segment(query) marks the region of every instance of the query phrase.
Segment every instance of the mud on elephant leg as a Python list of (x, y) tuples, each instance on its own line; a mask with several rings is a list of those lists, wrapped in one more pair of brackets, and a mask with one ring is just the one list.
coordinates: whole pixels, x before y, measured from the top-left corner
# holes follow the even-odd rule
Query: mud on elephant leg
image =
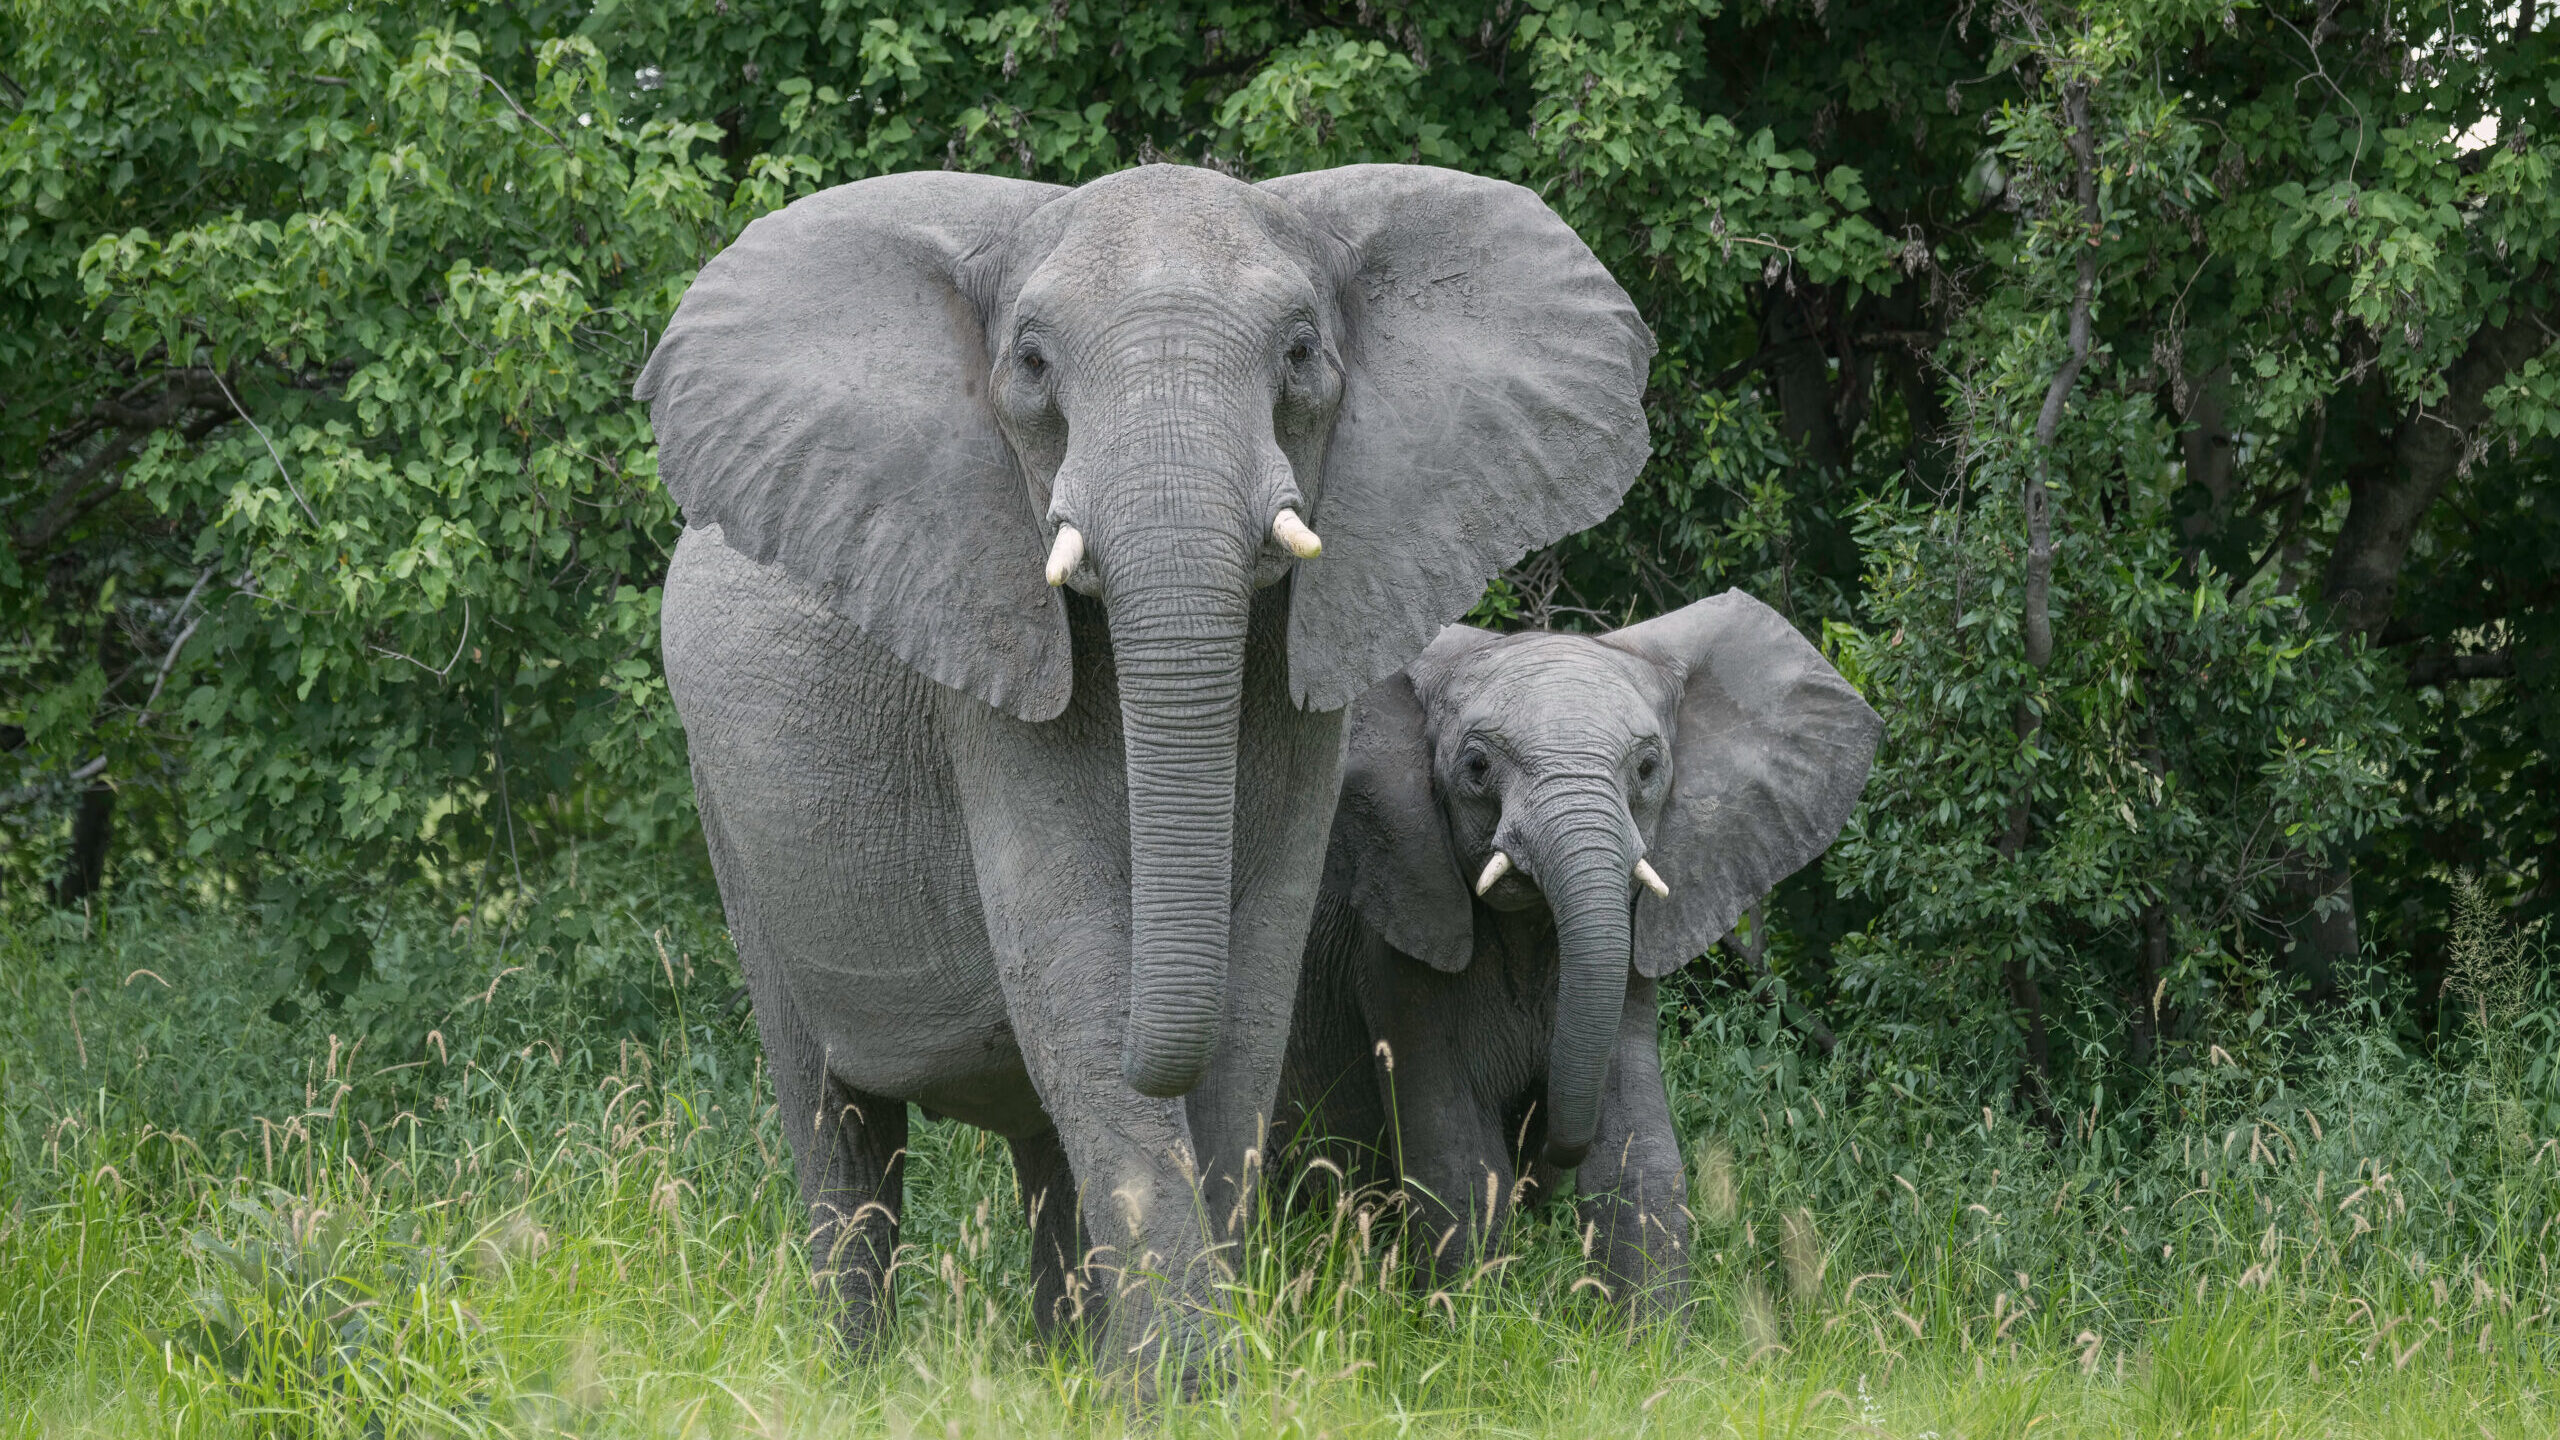
[(1103, 1300), (1083, 1270), (1085, 1247), (1077, 1193), (1068, 1158), (1055, 1130), (1008, 1142), (1031, 1234), (1034, 1314), (1042, 1339), (1054, 1345), (1098, 1331)]
[(1657, 1318), (1675, 1315), (1687, 1298), (1690, 1229), (1685, 1200), (1685, 1179), (1659, 1061), (1655, 980), (1638, 977), (1630, 984), (1601, 1102), (1597, 1142), (1577, 1174), (1578, 1210), (1593, 1265), (1612, 1297), (1642, 1317)]

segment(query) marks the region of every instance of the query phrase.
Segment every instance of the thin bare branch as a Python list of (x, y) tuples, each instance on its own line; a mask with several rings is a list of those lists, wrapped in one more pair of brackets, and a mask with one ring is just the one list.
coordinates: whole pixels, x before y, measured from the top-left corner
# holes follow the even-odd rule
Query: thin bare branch
[(532, 116), (501, 83), (484, 71), (475, 71), (479, 78), (499, 94), (519, 118), (544, 134), (560, 149), (567, 150), (572, 147), (557, 133)]
[(158, 665), (150, 691), (141, 709), (138, 723), (147, 723), (168, 679), (184, 648), (200, 625), (204, 615), (201, 611), (189, 619), (189, 613), (215, 573), (215, 567), (207, 566), (199, 575), (175, 613), (175, 617), (187, 621), (173, 639)]
[(442, 680), (446, 678), (458, 663), (468, 642), (472, 622), (468, 596), (463, 599), (463, 621), (461, 637), (453, 654), (442, 668), (430, 667), (414, 657), (402, 652), (379, 646), (367, 646), (375, 653), (406, 662)]
[[(2065, 84), (2062, 98), (2066, 144), (2073, 158), (2075, 199), (2079, 210), (2080, 233), (2075, 237), (2075, 289), (2067, 326), (2069, 353), (2049, 383), (2034, 432), (2036, 458), (2023, 494), (2028, 543), (2022, 622), (2025, 658), (2039, 672), (2050, 666), (2053, 645), (2050, 609), (2053, 542), (2049, 502), (2051, 458), (2070, 395), (2089, 360), (2101, 219), (2096, 190), (2095, 140), (2091, 122), (2088, 80), (2078, 77)], [(2010, 807), (1998, 848), (2002, 857), (2013, 859), (2023, 850), (2031, 825), (2031, 808), (2024, 784)], [(2030, 702), (2020, 700), (2013, 723), (2021, 741), (2032, 743), (2041, 721)]]
[(319, 527), (317, 516), (294, 482), (276, 448), (266, 433), (242, 406), (219, 373), (215, 372), (212, 377), (234, 410), (261, 439), (291, 494), (315, 529)]

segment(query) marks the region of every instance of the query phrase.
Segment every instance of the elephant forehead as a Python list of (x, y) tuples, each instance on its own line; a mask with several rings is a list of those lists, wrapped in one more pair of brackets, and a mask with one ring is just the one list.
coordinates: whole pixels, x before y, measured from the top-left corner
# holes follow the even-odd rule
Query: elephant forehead
[(1095, 181), (1072, 194), (1050, 263), (1073, 262), (1084, 284), (1106, 291), (1139, 277), (1186, 269), (1223, 270), (1273, 262), (1281, 252), (1268, 224), (1270, 202), (1245, 184), (1211, 171), (1155, 164)]
[(1671, 682), (1649, 663), (1575, 635), (1537, 634), (1512, 637), (1468, 657), (1443, 685), (1444, 733), (1476, 727), (1495, 727), (1516, 744), (1568, 745), (1627, 740), (1658, 731), (1674, 697)]

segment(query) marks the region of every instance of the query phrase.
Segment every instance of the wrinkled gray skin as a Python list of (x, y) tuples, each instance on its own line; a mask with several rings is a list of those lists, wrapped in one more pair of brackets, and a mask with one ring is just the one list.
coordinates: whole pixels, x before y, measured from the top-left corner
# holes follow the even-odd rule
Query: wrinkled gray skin
[[(1465, 608), (1500, 564), (1608, 513), (1647, 453), (1640, 399), (1652, 341), (1619, 289), (1565, 225), (1524, 189), (1427, 167), (1363, 166), (1248, 185), (1210, 171), (1153, 165), (1074, 189), (930, 171), (841, 186), (759, 221), (698, 277), (643, 376), (668, 483), (689, 522), (664, 588), (663, 649), (709, 840), (813, 1220), (813, 1260), (856, 1346), (882, 1330), (910, 1102), (995, 1131), (1010, 1141), (1033, 1224), (1042, 1322), (1103, 1310), (1099, 1353), (1118, 1368), (1195, 1365), (1200, 1312), (1258, 1166), (1336, 789), (1342, 708)], [(1300, 561), (1271, 537), (1284, 507), (1324, 537), (1322, 557)], [(1081, 532), (1084, 558), (1062, 591), (1042, 579), (1061, 526)]]
[[(1281, 1116), (1294, 1164), (1322, 1154), (1358, 1185), (1400, 1181), (1428, 1282), (1447, 1285), (1481, 1260), (1514, 1206), (1546, 1198), (1574, 1166), (1595, 1271), (1614, 1297), (1656, 1313), (1678, 1305), (1689, 1260), (1683, 1172), (1657, 1055), (1656, 981), (1722, 937), (1745, 907), (1829, 845), (1862, 790), (1881, 725), (1859, 696), (1783, 618), (1737, 590), (1606, 636), (1510, 635), (1451, 625), (1406, 672), (1386, 679), (1354, 708), (1338, 812), (1284, 1073)], [(1669, 884), (1667, 900), (1637, 887), (1631, 869), (1646, 858)], [(1479, 899), (1473, 885), (1496, 850), (1514, 866)]]

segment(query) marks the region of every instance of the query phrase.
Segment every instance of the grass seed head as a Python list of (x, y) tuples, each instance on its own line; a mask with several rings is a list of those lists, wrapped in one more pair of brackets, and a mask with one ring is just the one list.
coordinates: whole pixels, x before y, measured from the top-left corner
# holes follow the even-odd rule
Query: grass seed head
[(512, 1212), (474, 1240), (468, 1252), (468, 1265), (474, 1274), (482, 1278), (494, 1278), (505, 1273), (514, 1266), (538, 1258), (552, 1246), (552, 1237), (522, 1209)]
[(1781, 1245), (1786, 1267), (1790, 1291), (1799, 1302), (1809, 1302), (1820, 1297), (1827, 1262), (1819, 1235), (1809, 1209), (1800, 1206), (1784, 1214), (1782, 1221)]
[(1731, 1151), (1721, 1143), (1708, 1145), (1700, 1163), (1700, 1215), (1713, 1225), (1720, 1227), (1731, 1226), (1738, 1214), (1738, 1197)]

